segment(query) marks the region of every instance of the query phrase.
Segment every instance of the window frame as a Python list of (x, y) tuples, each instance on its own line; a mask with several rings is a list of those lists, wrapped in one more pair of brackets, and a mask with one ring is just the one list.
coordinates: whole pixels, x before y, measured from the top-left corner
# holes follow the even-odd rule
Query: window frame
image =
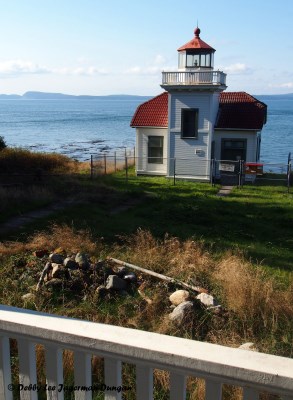
[[(197, 108), (182, 108), (181, 111), (181, 138), (184, 139), (198, 139), (199, 121), (199, 109)], [(195, 115), (194, 128), (194, 133), (193, 135), (189, 135), (189, 133), (191, 129), (186, 127), (186, 119), (183, 114), (187, 114), (189, 113), (194, 113)], [(188, 133), (184, 133), (187, 132), (188, 130)]]
[[(148, 148), (147, 146), (148, 154), (148, 164), (163, 164), (164, 162), (164, 136), (158, 135), (152, 135), (148, 136)], [(161, 139), (161, 146), (154, 146), (150, 147), (150, 141), (155, 138), (156, 139)], [(154, 156), (150, 154), (152, 150), (153, 149), (161, 149), (161, 155), (159, 156)]]

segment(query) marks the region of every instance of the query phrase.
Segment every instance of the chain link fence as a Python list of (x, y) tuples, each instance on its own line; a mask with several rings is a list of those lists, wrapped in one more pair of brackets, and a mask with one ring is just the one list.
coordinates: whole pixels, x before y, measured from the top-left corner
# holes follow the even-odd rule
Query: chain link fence
[(223, 185), (236, 186), (241, 187), (245, 184), (284, 184), (288, 189), (288, 193), (293, 181), (291, 162), (291, 154), (289, 154), (287, 163), (260, 163), (246, 162), (242, 160), (203, 160), (191, 158), (177, 158), (149, 157), (137, 157), (135, 153), (135, 148), (130, 149), (123, 149), (110, 153), (103, 153), (91, 156), (91, 177), (92, 177), (120, 172), (119, 178), (127, 180), (141, 176), (166, 176), (172, 179), (175, 186), (177, 179), (195, 180), (209, 182), (213, 185), (217, 183)]

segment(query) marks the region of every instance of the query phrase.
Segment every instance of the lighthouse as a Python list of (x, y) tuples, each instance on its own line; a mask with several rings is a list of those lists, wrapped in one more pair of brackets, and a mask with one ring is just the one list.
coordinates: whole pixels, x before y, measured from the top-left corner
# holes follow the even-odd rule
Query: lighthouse
[(207, 181), (211, 180), (211, 160), (215, 158), (219, 160), (238, 160), (258, 162), (260, 151), (260, 136), (263, 125), (266, 121), (266, 105), (245, 92), (226, 92), (226, 74), (222, 71), (214, 70), (214, 58), (216, 50), (202, 39), (200, 28), (196, 27), (193, 38), (185, 44), (178, 48), (178, 67), (176, 71), (163, 71), (161, 86), (164, 92), (139, 106), (132, 119), (131, 126), (136, 128), (136, 151), (137, 157), (136, 170), (137, 174), (163, 175), (170, 177), (175, 175), (179, 178), (183, 178)]

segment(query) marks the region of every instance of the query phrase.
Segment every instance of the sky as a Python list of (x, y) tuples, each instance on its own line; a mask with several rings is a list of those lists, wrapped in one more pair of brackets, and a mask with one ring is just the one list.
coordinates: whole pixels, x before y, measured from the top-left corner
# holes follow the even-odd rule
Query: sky
[(216, 49), (214, 67), (227, 73), (228, 91), (245, 91), (251, 94), (277, 94), (293, 92), (293, 0), (287, 0), (200, 0), (106, 0), (0, 0), (0, 94), (22, 94), (28, 91), (56, 92), (79, 95), (103, 95), (116, 94), (155, 95), (161, 93), (161, 71), (176, 71), (178, 62), (178, 48), (193, 38), (197, 22), (201, 31), (200, 38)]

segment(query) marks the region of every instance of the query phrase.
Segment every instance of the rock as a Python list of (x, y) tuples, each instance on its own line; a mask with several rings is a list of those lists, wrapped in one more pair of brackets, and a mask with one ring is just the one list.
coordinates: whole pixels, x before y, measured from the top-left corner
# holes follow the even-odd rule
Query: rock
[(75, 262), (78, 263), (79, 267), (84, 270), (88, 269), (90, 265), (88, 258), (85, 253), (80, 252), (76, 254), (75, 258)]
[(64, 276), (64, 267), (62, 265), (54, 263), (52, 263), (52, 278), (60, 278)]
[(132, 272), (129, 272), (125, 275), (124, 275), (123, 279), (128, 282), (136, 282), (137, 280), (136, 274)]
[(53, 253), (49, 255), (49, 257), (52, 263), (61, 264), (63, 264), (64, 258), (64, 256), (60, 254), (54, 253)]
[(128, 274), (128, 271), (126, 267), (120, 266), (122, 267), (118, 267), (117, 276), (121, 278), (125, 278), (123, 277)]
[(97, 293), (98, 298), (104, 298), (108, 292), (108, 291), (104, 285), (100, 285), (95, 291), (96, 295)]
[(64, 259), (63, 264), (65, 267), (71, 270), (75, 270), (78, 269), (78, 263), (71, 258), (69, 257), (68, 257)]
[(186, 316), (193, 311), (193, 303), (190, 301), (185, 301), (177, 306), (169, 315), (170, 320), (177, 323), (181, 323)]
[(45, 283), (45, 286), (48, 288), (55, 288), (62, 287), (63, 283), (62, 279), (56, 278), (54, 278), (50, 280)]
[(36, 257), (41, 258), (45, 256), (48, 256), (49, 254), (48, 250), (42, 249), (44, 250), (38, 250), (34, 251), (33, 255)]
[(258, 352), (259, 351), (257, 347), (256, 347), (254, 343), (250, 342), (246, 342), (248, 343), (245, 343), (240, 346), (239, 345), (239, 349), (245, 350)]
[(169, 299), (172, 304), (176, 306), (177, 306), (182, 303), (188, 301), (190, 297), (189, 292), (185, 290), (178, 290), (176, 291), (170, 295)]
[(123, 290), (125, 290), (127, 287), (127, 283), (122, 279), (115, 275), (109, 275), (108, 279), (107, 277), (107, 282), (106, 289)]
[(24, 302), (26, 303), (35, 301), (35, 295), (32, 293), (28, 293), (26, 294), (21, 297)]
[(219, 305), (218, 301), (211, 295), (210, 295), (206, 293), (200, 293), (196, 298), (204, 305), (208, 307), (214, 307)]

